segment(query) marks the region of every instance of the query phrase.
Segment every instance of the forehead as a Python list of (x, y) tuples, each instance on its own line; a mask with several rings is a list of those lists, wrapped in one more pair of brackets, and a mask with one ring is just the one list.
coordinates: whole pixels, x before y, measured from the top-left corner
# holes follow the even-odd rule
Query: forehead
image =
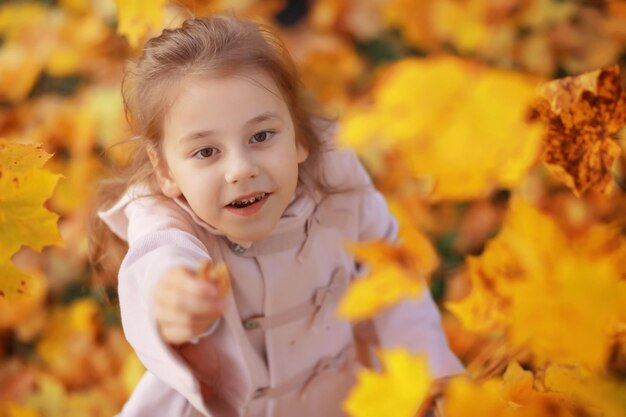
[(216, 76), (188, 76), (182, 79), (177, 88), (176, 97), (170, 109), (170, 113), (175, 113), (180, 110), (189, 112), (189, 107), (201, 106), (205, 113), (214, 113), (219, 116), (219, 114), (235, 110), (239, 115), (249, 109), (260, 106), (273, 106), (277, 109), (286, 105), (280, 90), (272, 78), (262, 72), (243, 72), (230, 75)]
[(221, 122), (230, 123), (256, 116), (259, 111), (283, 112), (288, 110), (279, 88), (271, 77), (262, 72), (244, 72), (236, 74), (221, 76), (189, 76), (182, 79), (178, 86), (178, 91), (172, 105), (166, 115), (165, 126), (172, 126), (189, 123), (193, 119), (203, 120), (207, 123), (220, 124)]
[(263, 72), (239, 72), (231, 75), (219, 76), (187, 76), (180, 80), (176, 89), (176, 96), (163, 121), (163, 139), (166, 144), (179, 144), (181, 139), (193, 135), (197, 132), (210, 131), (215, 134), (228, 133), (246, 128), (247, 123), (252, 119), (264, 113), (274, 113), (278, 115), (280, 120), (292, 125), (290, 113), (277, 85), (271, 78)]

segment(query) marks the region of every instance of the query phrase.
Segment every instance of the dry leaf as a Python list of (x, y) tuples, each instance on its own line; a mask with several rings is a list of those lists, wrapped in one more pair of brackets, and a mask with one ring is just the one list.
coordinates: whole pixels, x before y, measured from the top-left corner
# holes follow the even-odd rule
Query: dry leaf
[(229, 273), (225, 263), (221, 262), (215, 265), (210, 261), (206, 261), (201, 264), (196, 276), (200, 279), (207, 280), (212, 283), (217, 287), (219, 296), (221, 297), (225, 297), (230, 289), (230, 282)]
[(626, 95), (623, 90), (618, 67), (614, 66), (598, 71), (553, 81), (543, 86), (540, 91), (543, 98), (534, 105), (533, 118), (540, 118), (547, 124), (548, 129), (544, 138), (545, 146), (543, 158), (558, 178), (562, 181), (578, 196), (591, 189), (607, 193), (612, 189), (613, 184), (611, 171), (614, 160), (622, 153), (614, 137), (620, 129), (626, 125)]

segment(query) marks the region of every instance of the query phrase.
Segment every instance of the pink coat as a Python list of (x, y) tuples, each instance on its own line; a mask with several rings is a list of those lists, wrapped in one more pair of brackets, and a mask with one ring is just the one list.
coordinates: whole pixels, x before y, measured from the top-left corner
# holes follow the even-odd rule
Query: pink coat
[[(119, 298), (125, 335), (147, 370), (119, 416), (128, 417), (189, 416), (342, 417), (341, 404), (353, 384), (356, 366), (353, 329), (349, 322), (339, 319), (333, 312), (350, 281), (362, 272), (343, 245), (344, 241), (392, 240), (396, 238), (397, 226), (382, 196), (374, 189), (368, 176), (352, 152), (332, 150), (323, 155), (324, 176), (332, 185), (357, 187), (354, 191), (330, 195), (320, 202), (299, 190), (275, 229), (268, 237), (256, 242), (233, 242), (196, 217), (184, 201), (149, 198), (132, 198), (129, 193), (101, 216), (114, 232), (130, 244), (119, 274)], [(197, 268), (200, 262), (209, 258), (225, 262), (230, 272), (232, 285), (224, 314), (215, 331), (195, 344), (189, 343), (175, 349), (160, 338), (155, 324), (151, 295), (155, 284), (165, 271), (174, 266)], [(426, 353), (435, 378), (464, 372), (463, 366), (450, 350), (441, 327), (439, 311), (426, 290), (419, 300), (405, 301), (379, 315), (373, 322), (379, 342), (383, 347), (406, 346), (410, 351)], [(216, 395), (204, 395), (210, 386)]]

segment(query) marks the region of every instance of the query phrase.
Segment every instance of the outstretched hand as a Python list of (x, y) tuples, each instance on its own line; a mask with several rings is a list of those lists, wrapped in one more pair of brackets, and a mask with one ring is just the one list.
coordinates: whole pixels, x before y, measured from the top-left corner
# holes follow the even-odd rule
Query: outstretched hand
[(168, 343), (178, 345), (186, 342), (206, 332), (215, 321), (222, 315), (224, 306), (224, 298), (229, 289), (227, 269), (222, 265), (215, 266), (211, 263), (205, 263), (197, 272), (181, 267), (177, 267), (170, 269), (155, 287), (154, 296), (155, 313), (157, 325), (162, 338)]

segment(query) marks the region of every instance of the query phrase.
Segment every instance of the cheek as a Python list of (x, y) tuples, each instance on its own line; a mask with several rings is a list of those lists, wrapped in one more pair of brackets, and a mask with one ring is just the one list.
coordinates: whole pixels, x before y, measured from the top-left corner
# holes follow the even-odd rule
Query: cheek
[(298, 160), (298, 153), (295, 148), (291, 148), (281, 153), (281, 155), (276, 158), (273, 163), (275, 167), (280, 170), (281, 175), (284, 177), (286, 182), (297, 182), (298, 170), (299, 163)]
[(298, 164), (283, 164), (283, 174), (286, 179), (286, 181), (291, 189), (295, 190), (298, 180), (299, 172), (299, 168)]
[(221, 200), (218, 191), (220, 188), (215, 178), (208, 169), (203, 170), (189, 170), (178, 173), (181, 179), (181, 190), (183, 195), (195, 212), (205, 212), (211, 208), (210, 202), (216, 202)]

